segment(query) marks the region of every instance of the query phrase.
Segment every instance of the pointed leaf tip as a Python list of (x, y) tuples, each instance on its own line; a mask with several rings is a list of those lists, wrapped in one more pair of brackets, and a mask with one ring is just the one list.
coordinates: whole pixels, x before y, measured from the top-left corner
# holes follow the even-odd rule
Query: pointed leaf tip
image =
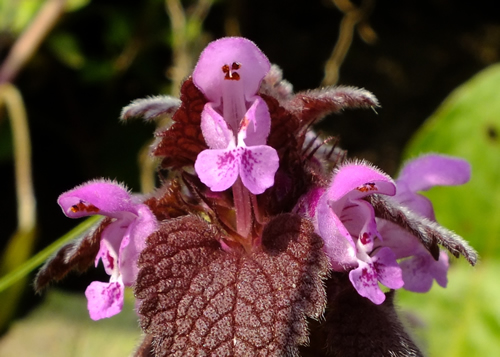
[(298, 93), (285, 105), (289, 110), (296, 115), (303, 121), (308, 123), (320, 120), (329, 114), (335, 113), (345, 109), (366, 108), (374, 108), (380, 106), (377, 98), (370, 92), (362, 88), (338, 86), (340, 87), (328, 87), (320, 89), (316, 89)]
[(473, 266), (477, 263), (478, 255), (476, 251), (463, 238), (434, 221), (432, 221), (415, 213), (391, 199), (382, 197), (379, 195), (372, 195), (367, 198), (374, 208), (377, 216), (392, 222), (402, 227), (419, 239), (424, 246), (431, 254), (435, 260), (439, 260), (439, 248), (438, 244), (443, 246), (452, 254), (456, 257), (462, 256)]
[(123, 108), (120, 115), (120, 119), (124, 121), (134, 118), (140, 118), (146, 121), (157, 119), (163, 116), (172, 114), (181, 106), (181, 101), (177, 98), (169, 96), (155, 96), (151, 97), (133, 100), (130, 104)]

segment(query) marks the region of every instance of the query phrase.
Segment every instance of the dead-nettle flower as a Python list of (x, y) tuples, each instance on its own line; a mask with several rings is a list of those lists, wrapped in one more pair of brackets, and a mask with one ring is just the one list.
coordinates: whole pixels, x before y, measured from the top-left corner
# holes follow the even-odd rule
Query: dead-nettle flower
[[(392, 199), (423, 217), (435, 222), (434, 210), (430, 200), (422, 195), (418, 194), (419, 191), (426, 191), (435, 186), (462, 185), (469, 181), (471, 171), (469, 163), (465, 160), (436, 154), (429, 154), (410, 161), (406, 163), (396, 181), (397, 189), (396, 195)], [(426, 292), (430, 290), (434, 279), (442, 288), (447, 286), (447, 272), (449, 265), (448, 254), (441, 250), (438, 261), (426, 250), (417, 237), (392, 222), (378, 218), (377, 223), (381, 234), (384, 238), (384, 246), (390, 247), (398, 259), (405, 258), (399, 262), (403, 272), (404, 288), (416, 292)]]
[(91, 181), (61, 195), (57, 200), (65, 215), (71, 218), (77, 218), (99, 214), (113, 219), (101, 234), (100, 248), (95, 258), (95, 266), (101, 260), (107, 274), (111, 276), (109, 283), (94, 281), (87, 288), (85, 294), (87, 298), (90, 317), (95, 320), (110, 317), (120, 312), (123, 306), (124, 292), (124, 286), (132, 286), (135, 282), (138, 273), (137, 262), (138, 256), (145, 246), (145, 240), (157, 227), (156, 219), (147, 206), (134, 200), (124, 187), (113, 182), (105, 181)]
[(441, 251), (436, 261), (416, 236), (393, 222), (380, 218), (376, 218), (373, 206), (362, 198), (371, 194), (381, 194), (393, 196), (393, 200), (427, 219), (435, 221), (434, 211), (430, 200), (416, 192), (427, 190), (436, 185), (458, 185), (466, 183), (470, 177), (470, 165), (464, 160), (438, 155), (426, 155), (407, 163), (395, 183), (386, 175), (368, 165), (357, 163), (342, 166), (335, 171), (329, 188), (311, 190), (300, 202), (296, 209), (314, 218), (318, 233), (322, 236), (325, 242), (324, 249), (330, 259), (333, 269), (339, 271), (348, 270), (350, 280), (359, 294), (380, 305), (386, 298), (378, 286), (378, 282), (392, 289), (404, 288), (416, 292), (427, 292), (431, 288), (434, 278), (442, 288), (447, 285), (448, 256), (445, 251)]
[(254, 43), (243, 38), (225, 38), (210, 43), (202, 53), (193, 73), (193, 82), (203, 93), (209, 101), (205, 105), (201, 115), (201, 129), (206, 142), (210, 149), (202, 151), (198, 156), (194, 166), (200, 180), (213, 191), (223, 191), (231, 187), (239, 176), (245, 187), (253, 194), (261, 194), (274, 183), (274, 177), (279, 165), (279, 159), (275, 149), (265, 144), (270, 131), (271, 119), (267, 105), (263, 99), (257, 95), (261, 82), (270, 69), (270, 64), (267, 58)]
[[(121, 311), (124, 286), (134, 286), (140, 324), (146, 336), (135, 356), (211, 355), (232, 356), (285, 355), (296, 356), (300, 353), (318, 356), (351, 354), (354, 346), (362, 346), (364, 355), (421, 356), (398, 320), (392, 303), (393, 292), (383, 293), (378, 283), (392, 289), (406, 288), (416, 291), (427, 291), (435, 278), (441, 286), (446, 284), (447, 254), (439, 251), (439, 245), (475, 264), (478, 255), (463, 239), (435, 222), (431, 204), (416, 193), (432, 186), (465, 183), (469, 176), (467, 163), (456, 159), (430, 156), (408, 163), (397, 182), (368, 163), (345, 160), (346, 152), (335, 146), (332, 138), (322, 139), (311, 131), (312, 125), (327, 115), (348, 108), (367, 108), (379, 106), (376, 98), (366, 90), (349, 87), (330, 87), (295, 93), (277, 66), (272, 65), (252, 41), (234, 37), (214, 41), (203, 51), (193, 73), (182, 85), (180, 99), (158, 96), (134, 101), (122, 110), (122, 119), (136, 117), (150, 120), (172, 115), (169, 125), (157, 131), (152, 154), (161, 158), (160, 169), (171, 171), (158, 190), (147, 197), (132, 196), (121, 185), (108, 181), (93, 181), (61, 195), (59, 202), (65, 214), (73, 218), (97, 214), (107, 216), (87, 234), (63, 247), (40, 270), (34, 283), (38, 292), (52, 281), (62, 279), (71, 270), (84, 271), (101, 260), (110, 278), (109, 283), (93, 282), (86, 290), (91, 318), (98, 319), (111, 316)], [(317, 320), (321, 332), (314, 336), (318, 349), (304, 347), (309, 341), (308, 318)]]
[(330, 186), (325, 189), (321, 195), (314, 191), (300, 205), (311, 207), (306, 210), (314, 220), (317, 231), (325, 242), (324, 249), (334, 270), (339, 271), (349, 271), (349, 277), (351, 282), (360, 295), (368, 298), (376, 304), (381, 304), (385, 299), (385, 295), (379, 287), (379, 281), (384, 285), (395, 290), (403, 286), (402, 273), (392, 249), (385, 247), (381, 247), (382, 238), (377, 229), (375, 214), (373, 207), (363, 198), (374, 193), (388, 195), (395, 195), (396, 189), (393, 179), (370, 165), (360, 162), (346, 163), (334, 171)]

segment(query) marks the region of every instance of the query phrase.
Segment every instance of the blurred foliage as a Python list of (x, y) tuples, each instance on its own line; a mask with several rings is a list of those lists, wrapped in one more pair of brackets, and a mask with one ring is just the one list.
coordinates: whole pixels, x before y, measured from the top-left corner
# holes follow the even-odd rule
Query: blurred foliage
[[(28, 231), (23, 230), (19, 230), (11, 237), (9, 242), (1, 257), (0, 266), (0, 284), (4, 281), (8, 274), (18, 268), (29, 259), (34, 249), (34, 244), (37, 232), (33, 229)], [(30, 285), (28, 278), (29, 271), (24, 274), (20, 275), (18, 279), (10, 284), (8, 289), (0, 290), (0, 300), (2, 304), (0, 311), (0, 331), (4, 330), (15, 314), (19, 303), (21, 294), (24, 292), (25, 287)]]
[(497, 283), (500, 270), (500, 262), (493, 260), (481, 262), (476, 268), (472, 268), (462, 261), (453, 265), (449, 270), (447, 288), (443, 289), (436, 285), (428, 293), (422, 294), (400, 290), (397, 296), (400, 307), (400, 313), (412, 322), (414, 335), (427, 355), (433, 357), (443, 356), (450, 357), (493, 356), (500, 356), (500, 303), (498, 299), (500, 292), (500, 284)]
[(36, 357), (40, 356), (63, 357), (74, 357), (95, 356), (118, 357), (128, 356), (141, 341), (141, 332), (137, 322), (137, 316), (134, 310), (134, 300), (131, 289), (126, 289), (125, 300), (123, 311), (113, 318), (93, 321), (89, 318), (84, 295), (59, 291), (52, 288), (47, 294), (45, 303), (33, 311), (26, 317), (15, 322), (10, 330), (0, 341), (0, 357)]
[(85, 64), (85, 58), (82, 52), (79, 44), (76, 38), (70, 33), (62, 31), (59, 31), (51, 36), (48, 41), (48, 45), (53, 52), (56, 57), (65, 65), (73, 69), (78, 69), (82, 68)]
[[(0, 31), (8, 31), (17, 34), (24, 30), (25, 28), (34, 17), (43, 5), (44, 1), (36, 0), (0, 0)], [(75, 11), (87, 5), (92, 0), (68, 0), (65, 7), (66, 11)]]
[[(10, 120), (13, 142), (13, 155), (15, 166), (15, 171), (17, 206), (17, 229), (8, 241), (5, 248), (0, 257), (0, 275), (2, 279), (29, 259), (34, 250), (34, 244), (37, 238), (36, 201), (34, 196), (31, 166), (31, 142), (25, 106), (20, 92), (15, 86), (9, 83), (0, 83), (0, 107), (5, 107)], [(20, 303), (20, 299), (28, 282), (28, 277), (25, 273), (14, 284), (4, 291), (0, 290), (0, 300), (6, 308), (0, 310), (0, 331), (4, 330), (14, 316)]]
[(9, 122), (5, 120), (4, 121), (0, 120), (0, 162), (10, 160), (12, 156), (12, 139), (10, 127)]
[(466, 238), (479, 253), (482, 259), (500, 258), (500, 176), (500, 91), (498, 90), (500, 82), (500, 63), (484, 70), (451, 93), (439, 108), (416, 133), (405, 151), (405, 157), (413, 157), (426, 152), (437, 152), (466, 158), (472, 164), (472, 177), (470, 182), (460, 187), (445, 187), (435, 188), (426, 194), (434, 204), (438, 221)]

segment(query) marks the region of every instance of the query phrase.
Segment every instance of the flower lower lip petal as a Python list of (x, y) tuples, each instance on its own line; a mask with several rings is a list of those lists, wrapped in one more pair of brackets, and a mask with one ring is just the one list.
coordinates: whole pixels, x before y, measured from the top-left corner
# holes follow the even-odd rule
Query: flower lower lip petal
[(270, 187), (274, 184), (274, 177), (279, 165), (279, 159), (276, 150), (271, 147), (264, 145), (246, 148), (241, 156), (240, 175), (243, 183), (252, 194), (260, 194)]
[(198, 156), (195, 165), (195, 169), (201, 181), (211, 189), (211, 190), (216, 192), (223, 191), (231, 187), (237, 179), (239, 171), (239, 153), (235, 150), (210, 150), (210, 149), (201, 152)]

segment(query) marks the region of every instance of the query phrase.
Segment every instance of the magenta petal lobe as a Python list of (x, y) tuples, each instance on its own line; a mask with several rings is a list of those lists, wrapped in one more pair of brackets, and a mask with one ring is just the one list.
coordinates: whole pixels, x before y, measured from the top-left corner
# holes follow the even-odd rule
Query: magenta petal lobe
[(211, 103), (206, 103), (201, 115), (201, 129), (205, 140), (208, 146), (212, 149), (226, 149), (230, 143), (234, 141), (234, 135), (232, 129), (229, 128), (223, 117), (216, 111), (212, 107)]
[(378, 280), (384, 285), (392, 289), (397, 289), (401, 288), (404, 284), (402, 276), (402, 269), (398, 264), (396, 260), (395, 255), (390, 248), (384, 247), (379, 250), (372, 259), (373, 263), (377, 272)]
[(93, 320), (98, 320), (104, 318), (108, 318), (117, 314), (122, 310), (124, 298), (124, 287), (122, 283), (118, 281), (107, 283), (93, 281), (87, 288), (85, 292), (88, 302), (88, 308), (90, 316)]
[(244, 136), (242, 139), (246, 146), (250, 146), (265, 145), (270, 131), (271, 119), (267, 105), (261, 97), (257, 97), (253, 104), (246, 113), (246, 117), (247, 127), (239, 129), (244, 131)]
[(423, 293), (430, 290), (434, 279), (441, 287), (446, 287), (447, 283), (447, 271), (449, 266), (448, 255), (442, 250), (438, 261), (435, 261), (429, 253), (425, 251), (422, 252), (402, 261), (400, 264), (403, 272), (404, 288), (405, 289), (410, 291)]
[(353, 270), (349, 274), (349, 278), (354, 287), (360, 295), (369, 299), (374, 303), (378, 305), (382, 303), (385, 299), (385, 294), (381, 290), (378, 285), (377, 273), (372, 264), (361, 261), (359, 263), (359, 267)]
[(239, 148), (242, 152), (241, 156), (240, 173), (241, 179), (245, 187), (253, 194), (260, 194), (270, 187), (274, 184), (274, 177), (279, 165), (279, 160), (278, 155), (275, 149), (269, 146), (263, 145), (255, 146), (243, 148)]
[(333, 269), (337, 271), (342, 271), (349, 267), (354, 267), (357, 265), (356, 250), (354, 242), (352, 237), (337, 215), (333, 212), (327, 202), (325, 195), (318, 202), (316, 213), (316, 219), (320, 236), (323, 238), (324, 244), (323, 248), (330, 260)]
[(213, 191), (216, 192), (224, 191), (232, 186), (238, 177), (239, 169), (239, 154), (237, 150), (203, 150), (198, 156), (194, 166), (200, 180)]
[(441, 186), (460, 185), (469, 181), (471, 173), (471, 168), (469, 163), (465, 160), (458, 158), (441, 155), (431, 154), (419, 157), (406, 163), (399, 176), (398, 181), (402, 181), (406, 183), (410, 191), (414, 192), (427, 190), (435, 186)]
[(128, 234), (122, 241), (120, 248), (120, 256), (119, 267), (123, 282), (125, 286), (132, 286), (136, 280), (138, 272), (137, 262), (140, 252), (146, 247), (146, 238), (154, 232), (158, 226), (157, 220), (149, 208), (145, 205), (138, 205), (138, 217), (130, 225)]

